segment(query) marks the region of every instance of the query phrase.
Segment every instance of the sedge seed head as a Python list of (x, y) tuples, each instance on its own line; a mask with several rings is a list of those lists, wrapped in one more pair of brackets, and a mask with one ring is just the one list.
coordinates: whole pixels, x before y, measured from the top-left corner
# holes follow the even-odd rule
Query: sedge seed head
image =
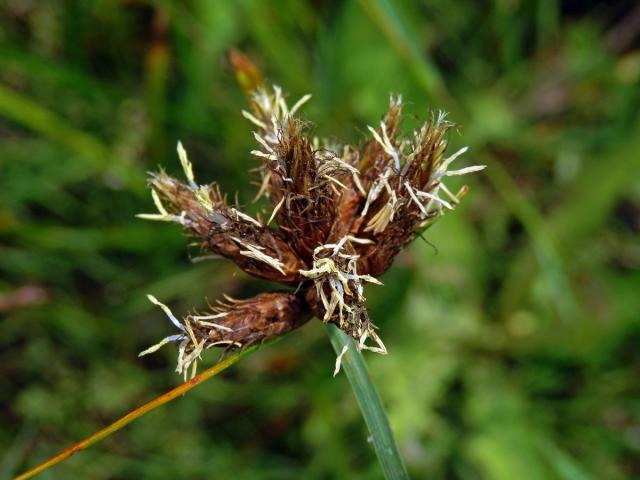
[(250, 275), (282, 284), (289, 291), (261, 294), (244, 301), (229, 299), (209, 308), (208, 312), (185, 316), (180, 323), (167, 307), (155, 300), (178, 328), (178, 332), (142, 353), (150, 353), (166, 343), (176, 342), (179, 352), (178, 371), (185, 375), (190, 368), (193, 372), (202, 351), (210, 347), (242, 348), (288, 332), (304, 323), (313, 315), (325, 322), (332, 322), (355, 339), (358, 347), (384, 354), (387, 350), (367, 312), (364, 284), (380, 282), (376, 279), (387, 270), (400, 250), (437, 219), (457, 206), (468, 189), (464, 188), (454, 195), (445, 184), (445, 178), (480, 171), (484, 165), (469, 166), (455, 170), (449, 168), (467, 149), (447, 155), (447, 133), (453, 126), (442, 112), (433, 113), (421, 127), (405, 136), (401, 134), (402, 98), (390, 97), (389, 109), (377, 128), (368, 127), (371, 136), (363, 146), (337, 144), (308, 136), (306, 124), (296, 115), (311, 96), (304, 96), (290, 107), (278, 85), (268, 89), (243, 57), (236, 57), (234, 62), (242, 66), (243, 84), (248, 90), (250, 109), (241, 113), (250, 123), (256, 144), (251, 152), (258, 160), (259, 190), (256, 198), (266, 197), (271, 205), (264, 215), (268, 221), (253, 217), (230, 205), (215, 183), (198, 184), (184, 146), (178, 143), (178, 155), (184, 170), (185, 182), (161, 172), (152, 174), (149, 181), (157, 213), (139, 215), (146, 219), (178, 223), (203, 251), (203, 259), (212, 255), (229, 259)]

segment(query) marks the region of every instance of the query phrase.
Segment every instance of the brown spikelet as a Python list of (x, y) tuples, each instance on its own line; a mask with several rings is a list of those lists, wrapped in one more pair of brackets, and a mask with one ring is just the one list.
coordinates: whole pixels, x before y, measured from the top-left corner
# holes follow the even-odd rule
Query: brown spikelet
[(220, 320), (221, 325), (229, 328), (230, 332), (225, 332), (218, 329), (209, 329), (207, 333), (208, 342), (231, 342), (235, 345), (240, 345), (244, 348), (252, 345), (286, 333), (305, 323), (310, 318), (306, 302), (299, 296), (289, 292), (260, 293), (249, 299), (242, 300), (212, 308), (213, 313), (226, 313)]
[(244, 300), (227, 299), (227, 302), (219, 302), (207, 312), (188, 315), (178, 321), (169, 308), (150, 295), (149, 300), (161, 307), (180, 332), (165, 339), (139, 354), (143, 356), (156, 351), (165, 344), (171, 342), (178, 343), (179, 356), (176, 371), (186, 376), (190, 368), (193, 374), (203, 351), (212, 347), (235, 348), (245, 348), (289, 332), (305, 323), (310, 317), (306, 302), (299, 296), (286, 292), (262, 293), (252, 298)]
[(227, 205), (217, 186), (212, 184), (195, 189), (163, 173), (152, 175), (150, 183), (158, 194), (167, 212), (182, 223), (188, 233), (202, 241), (202, 246), (211, 252), (230, 259), (249, 274), (261, 278), (288, 284), (295, 284), (300, 281), (299, 269), (305, 267), (281, 233)]

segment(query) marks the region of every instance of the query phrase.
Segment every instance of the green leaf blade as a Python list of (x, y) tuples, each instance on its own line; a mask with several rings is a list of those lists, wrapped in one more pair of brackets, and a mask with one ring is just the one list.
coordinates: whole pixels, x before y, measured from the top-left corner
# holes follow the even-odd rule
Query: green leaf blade
[(340, 354), (345, 346), (349, 347), (342, 358), (342, 367), (350, 383), (368, 429), (371, 435), (372, 442), (386, 479), (408, 479), (409, 477), (401, 457), (386, 414), (379, 395), (370, 377), (362, 354), (357, 349), (353, 339), (332, 324), (327, 324), (327, 331), (336, 354)]

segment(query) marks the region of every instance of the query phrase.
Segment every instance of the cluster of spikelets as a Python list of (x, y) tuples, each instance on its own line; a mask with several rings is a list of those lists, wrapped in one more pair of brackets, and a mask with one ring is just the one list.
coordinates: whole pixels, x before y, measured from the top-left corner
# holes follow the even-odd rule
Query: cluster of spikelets
[(189, 315), (179, 321), (167, 307), (150, 295), (150, 300), (162, 308), (179, 331), (141, 354), (151, 353), (167, 343), (176, 342), (179, 346), (178, 371), (186, 376), (189, 368), (194, 372), (202, 350), (216, 346), (243, 348), (285, 333), (301, 325), (314, 316), (325, 322), (332, 322), (356, 340), (358, 348), (385, 354), (386, 349), (368, 315), (365, 305), (364, 283), (381, 283), (376, 279), (388, 269), (397, 253), (436, 219), (458, 204), (466, 189), (453, 193), (443, 182), (447, 178), (481, 170), (485, 166), (473, 166), (451, 171), (450, 166), (466, 149), (447, 155), (446, 133), (452, 126), (442, 113), (432, 114), (428, 121), (406, 138), (400, 135), (402, 101), (400, 97), (391, 97), (388, 111), (377, 129), (370, 127), (371, 139), (361, 147), (329, 144), (306, 135), (306, 123), (296, 117), (297, 110), (309, 99), (308, 94), (289, 108), (280, 88), (257, 85), (250, 95), (251, 110), (241, 112), (253, 124), (257, 149), (250, 152), (260, 160), (260, 187), (256, 198), (266, 197), (271, 204), (268, 221), (242, 213), (238, 204), (230, 205), (216, 184), (198, 185), (185, 149), (178, 143), (178, 152), (187, 182), (182, 182), (162, 172), (150, 175), (152, 196), (159, 213), (139, 215), (143, 218), (178, 223), (207, 254), (227, 258), (252, 276), (284, 284), (288, 291), (261, 294), (248, 300), (239, 301), (228, 298), (204, 313)]

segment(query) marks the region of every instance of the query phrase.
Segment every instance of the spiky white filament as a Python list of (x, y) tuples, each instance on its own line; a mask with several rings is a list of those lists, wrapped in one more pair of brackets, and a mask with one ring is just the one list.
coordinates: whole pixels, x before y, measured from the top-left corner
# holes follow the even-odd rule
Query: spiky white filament
[(375, 214), (369, 221), (364, 230), (366, 232), (372, 231), (376, 234), (382, 232), (393, 219), (399, 204), (396, 192), (391, 186), (388, 180), (392, 174), (391, 168), (387, 168), (374, 182), (369, 191), (365, 205), (360, 216), (365, 216), (371, 206), (377, 199), (384, 189), (388, 194), (388, 200)]
[(486, 168), (486, 165), (478, 165), (474, 166), (471, 166), (457, 170), (449, 171), (448, 171), (443, 175), (450, 176), (458, 176), (479, 171), (480, 171)]
[(459, 157), (468, 151), (469, 148), (466, 146), (461, 148), (453, 154), (449, 156), (449, 157), (442, 161), (440, 168), (442, 171), (446, 171), (451, 163), (457, 159)]
[(204, 321), (207, 320), (211, 320), (215, 319), (222, 318), (228, 315), (228, 312), (221, 312), (216, 314), (204, 315), (189, 315), (188, 319), (195, 321), (199, 324), (205, 326), (211, 327), (219, 330), (229, 332), (234, 331), (229, 327), (212, 322)]
[[(357, 271), (357, 265), (358, 255), (345, 253), (344, 248), (348, 242), (363, 244), (374, 243), (369, 239), (363, 239), (349, 235), (344, 237), (337, 242), (318, 246), (314, 250), (314, 259), (312, 268), (308, 270), (299, 270), (301, 275), (314, 281), (317, 294), (325, 310), (323, 321), (328, 322), (336, 313), (340, 328), (358, 331), (358, 337), (361, 341), (363, 336), (376, 339), (377, 335), (372, 330), (372, 326), (367, 322), (366, 329), (360, 317), (362, 310), (358, 305), (364, 302), (363, 289), (363, 282), (381, 284), (378, 280), (369, 275), (360, 275)], [(376, 349), (376, 351), (383, 351), (379, 348), (366, 346), (362, 340), (357, 348), (362, 349)], [(355, 297), (356, 304), (350, 306), (346, 297)]]
[(178, 140), (177, 146), (177, 150), (181, 164), (190, 187), (196, 190), (197, 186), (194, 178), (193, 167), (191, 163), (188, 158), (186, 150), (184, 148), (182, 143)]
[(255, 259), (268, 265), (275, 269), (284, 275), (286, 275), (284, 268), (285, 265), (278, 259), (270, 256), (261, 251), (265, 248), (258, 245), (254, 245), (235, 237), (229, 237), (247, 250), (240, 250), (239, 253), (249, 258)]
[(424, 205), (420, 201), (417, 197), (413, 189), (410, 185), (409, 182), (404, 182), (404, 185), (410, 196), (413, 202), (417, 205), (421, 212), (424, 218), (425, 217), (426, 217), (428, 213)]
[[(205, 320), (213, 320), (227, 316), (229, 312), (223, 312), (205, 315), (187, 315), (181, 323), (168, 307), (151, 294), (147, 295), (150, 302), (160, 307), (171, 321), (182, 333), (166, 337), (156, 344), (145, 350), (140, 352), (139, 356), (143, 356), (155, 352), (168, 343), (181, 341), (178, 347), (178, 356), (176, 370), (178, 373), (183, 374), (186, 380), (189, 369), (191, 367), (191, 377), (195, 376), (198, 361), (207, 341), (206, 337), (198, 341), (192, 326), (192, 322), (198, 323), (199, 325), (216, 329), (225, 332), (231, 332), (234, 330), (229, 327)], [(230, 340), (221, 340), (209, 343), (206, 347), (207, 348), (220, 344), (232, 344), (241, 346), (238, 342), (234, 342)]]
[(439, 186), (441, 190), (443, 190), (445, 194), (453, 203), (458, 204), (460, 203), (460, 199), (453, 194), (446, 186), (445, 184), (441, 182)]
[(160, 213), (161, 214), (166, 216), (170, 215), (169, 214), (164, 207), (159, 196), (157, 192), (154, 188), (151, 188), (151, 192), (152, 198), (156, 207)]
[[(468, 147), (463, 147), (442, 161), (437, 162), (431, 177), (429, 191), (422, 191), (416, 186), (412, 186), (409, 181), (405, 181), (401, 184), (409, 194), (410, 202), (417, 206), (423, 219), (429, 216), (432, 205), (437, 205), (438, 214), (442, 214), (444, 208), (451, 210), (460, 202), (457, 196), (452, 193), (442, 181), (442, 177), (463, 175), (482, 170), (487, 167), (483, 165), (475, 165), (456, 170), (448, 170), (449, 166), (458, 158), (468, 151)], [(369, 190), (361, 216), (366, 215), (371, 205), (377, 200), (384, 188), (390, 196), (389, 201), (382, 205), (365, 227), (365, 231), (382, 232), (393, 219), (398, 206), (397, 198), (398, 194), (391, 186), (389, 180), (392, 172), (388, 168), (374, 181)], [(405, 166), (400, 173), (401, 177), (405, 175), (410, 165), (415, 159), (421, 145), (430, 139), (431, 124), (427, 123), (420, 130), (414, 133), (415, 141), (412, 149), (405, 161)], [(389, 147), (388, 137), (383, 137), (386, 131), (383, 125), (382, 130), (383, 134), (382, 138), (376, 131), (369, 127), (378, 143), (387, 151)], [(436, 125), (443, 124), (445, 115), (442, 111), (434, 121)], [(442, 199), (438, 194), (441, 189), (450, 202)]]
[(274, 209), (268, 221), (267, 220), (267, 224), (268, 226), (275, 217), (278, 211), (279, 211), (283, 204), (286, 198), (286, 197), (283, 196)]
[(147, 297), (150, 302), (160, 307), (173, 324), (179, 329), (184, 332), (186, 332), (184, 325), (179, 321), (168, 307), (157, 299), (157, 298), (150, 294), (147, 294)]
[(303, 106), (306, 102), (312, 98), (312, 94), (307, 94), (302, 97), (293, 105), (288, 113), (289, 116), (293, 116), (301, 106)]
[(147, 220), (157, 221), (174, 222), (186, 226), (189, 221), (186, 218), (186, 212), (183, 211), (179, 216), (171, 214), (166, 210), (162, 203), (160, 198), (155, 189), (152, 188), (151, 191), (152, 198), (155, 205), (159, 212), (158, 214), (136, 214), (136, 217)]
[(266, 124), (257, 118), (249, 112), (245, 110), (242, 110), (241, 113), (244, 117), (250, 121), (255, 125), (264, 130), (267, 130), (268, 128)]
[(416, 191), (416, 195), (420, 197), (425, 197), (438, 203), (446, 208), (453, 211), (453, 207), (449, 203), (435, 195), (428, 192), (418, 191)]
[(177, 334), (166, 337), (156, 344), (139, 353), (137, 357), (141, 357), (155, 352), (159, 350), (160, 348), (168, 343), (172, 343), (179, 340), (183, 340), (187, 337), (183, 334)]
[(363, 217), (367, 214), (368, 210), (372, 204), (376, 201), (382, 191), (385, 187), (385, 182), (387, 182), (389, 177), (391, 176), (392, 172), (388, 167), (373, 183), (369, 190), (365, 204), (360, 216)]
[(486, 165), (475, 165), (456, 170), (448, 170), (449, 167), (455, 160), (468, 151), (468, 147), (463, 147), (441, 162), (437, 167), (433, 175), (434, 179), (439, 179), (444, 176), (458, 176), (482, 170), (486, 168)]
[(380, 126), (382, 133), (382, 138), (378, 132), (370, 126), (368, 126), (369, 131), (371, 132), (375, 140), (381, 145), (383, 149), (387, 154), (391, 156), (394, 161), (395, 170), (400, 171), (400, 160), (398, 152), (391, 142), (387, 132), (387, 127), (385, 122), (381, 120)]
[(254, 132), (254, 137), (265, 149), (269, 154), (275, 154), (275, 151), (272, 146), (268, 144), (266, 139), (258, 133)]
[(341, 368), (341, 364), (343, 356), (347, 353), (348, 349), (348, 345), (344, 345), (340, 353), (336, 358), (335, 367), (334, 371), (333, 376), (334, 377), (338, 374)]
[(312, 96), (308, 93), (302, 97), (289, 109), (283, 95), (282, 90), (279, 86), (273, 85), (273, 95), (262, 89), (255, 92), (253, 96), (254, 102), (258, 105), (261, 112), (260, 119), (251, 113), (243, 110), (242, 115), (261, 129), (266, 138), (276, 144), (278, 132)]
[(259, 227), (263, 226), (256, 220), (250, 216), (232, 207), (229, 210), (234, 214), (236, 215), (236, 219), (242, 219)]

